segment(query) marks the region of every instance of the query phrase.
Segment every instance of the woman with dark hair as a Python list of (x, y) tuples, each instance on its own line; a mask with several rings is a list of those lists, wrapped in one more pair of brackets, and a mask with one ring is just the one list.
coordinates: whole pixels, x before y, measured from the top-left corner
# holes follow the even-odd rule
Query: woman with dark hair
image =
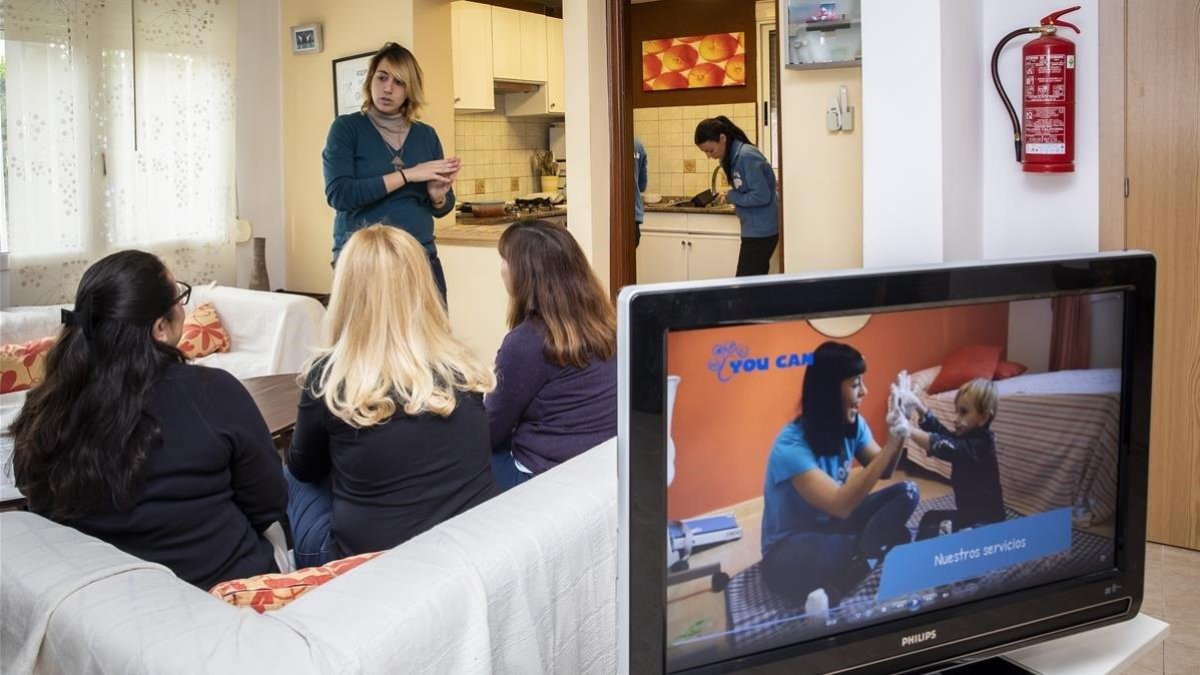
[(497, 387), (484, 401), (490, 420), (494, 472), (501, 489), (508, 489), (579, 454), (616, 435), (616, 320), (613, 306), (576, 241), (565, 228), (543, 221), (528, 221), (511, 225), (499, 239), (502, 278), (509, 295), (508, 320), (510, 331), (505, 337), (496, 357)]
[(446, 282), (434, 240), (434, 218), (448, 215), (456, 204), (452, 186), (462, 165), (458, 157), (446, 158), (436, 130), (418, 120), (425, 103), (422, 71), (413, 53), (399, 44), (388, 42), (370, 59), (362, 91), (362, 111), (339, 116), (332, 123), (322, 157), (327, 201), (336, 211), (333, 232), (333, 258), (335, 262), (350, 236), (359, 229), (379, 223), (406, 230), (424, 247), (443, 301), (446, 297)]
[(718, 159), (731, 188), (720, 198), (733, 205), (741, 226), (741, 245), (735, 276), (768, 274), (771, 258), (778, 242), (779, 213), (774, 170), (763, 154), (751, 142), (745, 133), (724, 115), (700, 121), (694, 133), (694, 143), (711, 159)]
[[(804, 376), (801, 401), (801, 416), (786, 425), (776, 439), (767, 462), (762, 529), (762, 570), (769, 589), (798, 603), (805, 603), (810, 593), (823, 588), (831, 605), (837, 605), (870, 573), (872, 560), (878, 564), (892, 547), (912, 540), (906, 523), (920, 501), (918, 487), (910, 482), (897, 483), (872, 493), (874, 487), (894, 461), (912, 427), (900, 413), (888, 413), (889, 435), (882, 449), (876, 442), (858, 409), (867, 392), (863, 379), (867, 366), (860, 352), (847, 345), (830, 341), (818, 346)], [(864, 467), (852, 472), (854, 458)]]
[(178, 348), (190, 286), (177, 281), (157, 257), (139, 250), (111, 254), (85, 270), (71, 311), (63, 310), (64, 329), (47, 355), (45, 380), (31, 391), (13, 426), (15, 484), (27, 497), (30, 510), (105, 541), (134, 556), (165, 565), (182, 579), (205, 590), (221, 581), (277, 571), (272, 545), (261, 534), (285, 516), (286, 492), (280, 461), (259, 410), (241, 383), (226, 371), (188, 365)]

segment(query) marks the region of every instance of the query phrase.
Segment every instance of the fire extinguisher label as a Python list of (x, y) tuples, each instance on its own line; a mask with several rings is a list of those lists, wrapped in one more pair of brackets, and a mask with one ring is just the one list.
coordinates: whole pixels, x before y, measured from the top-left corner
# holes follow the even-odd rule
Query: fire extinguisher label
[(1066, 108), (1059, 106), (1048, 107), (1028, 108), (1024, 110), (1024, 124), (1025, 154), (1032, 155), (1064, 154), (1066, 150)]
[(1066, 69), (1075, 69), (1075, 55), (1068, 55), (1066, 62)]
[[(1066, 84), (1067, 56), (1063, 54), (1040, 54), (1024, 56), (1024, 102), (1066, 102)], [(1071, 65), (1073, 69), (1073, 58)]]

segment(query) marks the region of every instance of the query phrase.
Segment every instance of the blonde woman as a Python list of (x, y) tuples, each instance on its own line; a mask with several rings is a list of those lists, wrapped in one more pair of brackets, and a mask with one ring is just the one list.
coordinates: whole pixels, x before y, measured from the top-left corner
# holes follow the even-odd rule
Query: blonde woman
[(436, 130), (418, 120), (425, 104), (422, 71), (412, 52), (397, 43), (387, 43), (370, 60), (362, 92), (362, 111), (337, 117), (331, 126), (323, 153), (326, 200), (336, 211), (333, 230), (333, 261), (337, 260), (344, 245), (355, 231), (378, 222), (406, 230), (424, 247), (441, 294), (445, 299), (445, 279), (434, 242), (433, 219), (451, 213), (455, 202), (452, 186), (462, 165), (458, 157), (445, 158)]
[(468, 348), (451, 335), (448, 318), (436, 290), (424, 250), (412, 236), (396, 228), (375, 225), (358, 231), (350, 238), (335, 269), (330, 303), (323, 327), (325, 345), (301, 372), (303, 385), (294, 434), (286, 456), (285, 477), (290, 488), (288, 509), (298, 566), (315, 566), (345, 556), (391, 548), (492, 497), (496, 492), (490, 461), (488, 422), (481, 397), (494, 387), (494, 376)]

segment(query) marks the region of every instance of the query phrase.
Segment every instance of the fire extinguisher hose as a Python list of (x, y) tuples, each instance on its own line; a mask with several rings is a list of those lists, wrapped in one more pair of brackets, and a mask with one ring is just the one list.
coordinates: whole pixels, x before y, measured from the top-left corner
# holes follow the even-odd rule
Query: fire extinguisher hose
[(994, 49), (991, 59), (991, 73), (994, 85), (1006, 108), (1012, 124), (1014, 136), (1014, 144), (1017, 162), (1021, 162), (1023, 158), (1021, 121), (1015, 111), (1011, 102), (1004, 89), (999, 76), (998, 65), (999, 55), (1008, 42), (1021, 35), (1040, 32), (1040, 27), (1027, 27), (1012, 31), (1003, 38)]

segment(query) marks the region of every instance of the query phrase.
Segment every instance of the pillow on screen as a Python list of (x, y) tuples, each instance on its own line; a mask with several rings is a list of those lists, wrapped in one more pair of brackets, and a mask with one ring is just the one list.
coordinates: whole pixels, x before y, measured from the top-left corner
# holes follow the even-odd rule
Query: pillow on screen
[(0, 347), (0, 394), (27, 390), (41, 382), (44, 376), (46, 354), (57, 339), (51, 336), (18, 344), (5, 344)]
[(993, 380), (1001, 380), (1023, 374), (1029, 369), (1022, 364), (1016, 362), (1006, 361), (1000, 361), (997, 366), (993, 376)]
[(926, 393), (929, 389), (929, 387), (941, 370), (941, 365), (934, 366), (910, 373), (911, 379), (911, 385), (914, 392), (918, 394)]
[(275, 573), (259, 575), (245, 579), (224, 581), (209, 590), (209, 594), (231, 605), (253, 609), (258, 613), (281, 608), (305, 593), (345, 573), (382, 554), (384, 552), (372, 552), (341, 559), (316, 567), (304, 568), (291, 573)]
[(992, 379), (1004, 348), (996, 345), (971, 345), (959, 348), (950, 354), (944, 362), (941, 370), (928, 389), (928, 393), (933, 394), (956, 389), (970, 380), (977, 378)]
[(188, 359), (196, 359), (218, 352), (228, 352), (231, 345), (230, 336), (223, 326), (212, 302), (205, 302), (200, 305), (185, 319), (181, 338), (178, 347)]

